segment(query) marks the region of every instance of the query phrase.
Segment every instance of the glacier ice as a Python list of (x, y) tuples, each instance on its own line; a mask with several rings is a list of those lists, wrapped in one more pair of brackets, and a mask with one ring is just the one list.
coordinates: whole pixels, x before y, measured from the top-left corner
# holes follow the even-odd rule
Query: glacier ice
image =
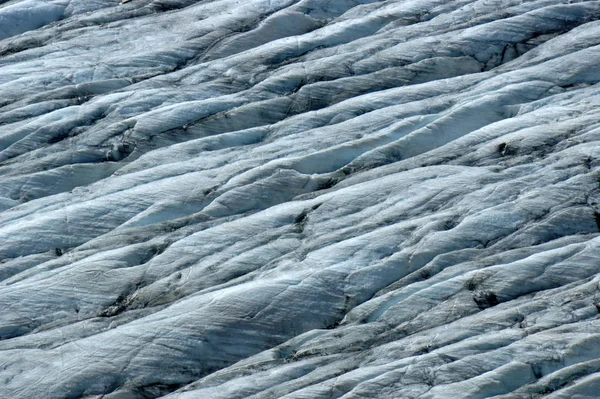
[(315, 398), (600, 398), (600, 1), (514, 0), (117, 0), (9, 0), (0, 5), (0, 398)]

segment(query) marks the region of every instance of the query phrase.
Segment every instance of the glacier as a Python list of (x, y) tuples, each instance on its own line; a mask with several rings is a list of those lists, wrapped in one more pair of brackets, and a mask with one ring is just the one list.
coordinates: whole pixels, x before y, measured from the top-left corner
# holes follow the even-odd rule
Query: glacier
[(0, 0), (0, 398), (207, 399), (512, 398), (600, 398), (600, 1), (506, 0)]

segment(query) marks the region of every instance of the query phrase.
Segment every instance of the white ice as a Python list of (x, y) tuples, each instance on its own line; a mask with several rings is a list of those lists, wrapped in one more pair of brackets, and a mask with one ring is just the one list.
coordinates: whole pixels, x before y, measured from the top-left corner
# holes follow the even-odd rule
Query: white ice
[(119, 0), (13, 0), (0, 3), (0, 398), (224, 398), (415, 398), (598, 398), (600, 390), (600, 7), (600, 1), (518, 0), (132, 0), (119, 5)]

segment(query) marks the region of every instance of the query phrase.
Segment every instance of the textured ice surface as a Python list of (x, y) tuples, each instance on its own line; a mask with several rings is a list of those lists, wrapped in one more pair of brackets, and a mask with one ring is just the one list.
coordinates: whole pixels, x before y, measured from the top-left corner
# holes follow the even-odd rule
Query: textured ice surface
[(13, 0), (0, 3), (0, 398), (310, 398), (599, 398), (600, 386), (600, 2), (540, 0), (211, 0), (53, 0)]

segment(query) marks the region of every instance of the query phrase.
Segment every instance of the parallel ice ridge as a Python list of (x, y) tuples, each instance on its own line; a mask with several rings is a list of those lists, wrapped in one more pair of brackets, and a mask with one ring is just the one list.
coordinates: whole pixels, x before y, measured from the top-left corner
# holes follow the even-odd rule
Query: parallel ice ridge
[(10, 0), (0, 4), (0, 398), (359, 398), (599, 398), (600, 378), (600, 1), (510, 0), (130, 0)]

